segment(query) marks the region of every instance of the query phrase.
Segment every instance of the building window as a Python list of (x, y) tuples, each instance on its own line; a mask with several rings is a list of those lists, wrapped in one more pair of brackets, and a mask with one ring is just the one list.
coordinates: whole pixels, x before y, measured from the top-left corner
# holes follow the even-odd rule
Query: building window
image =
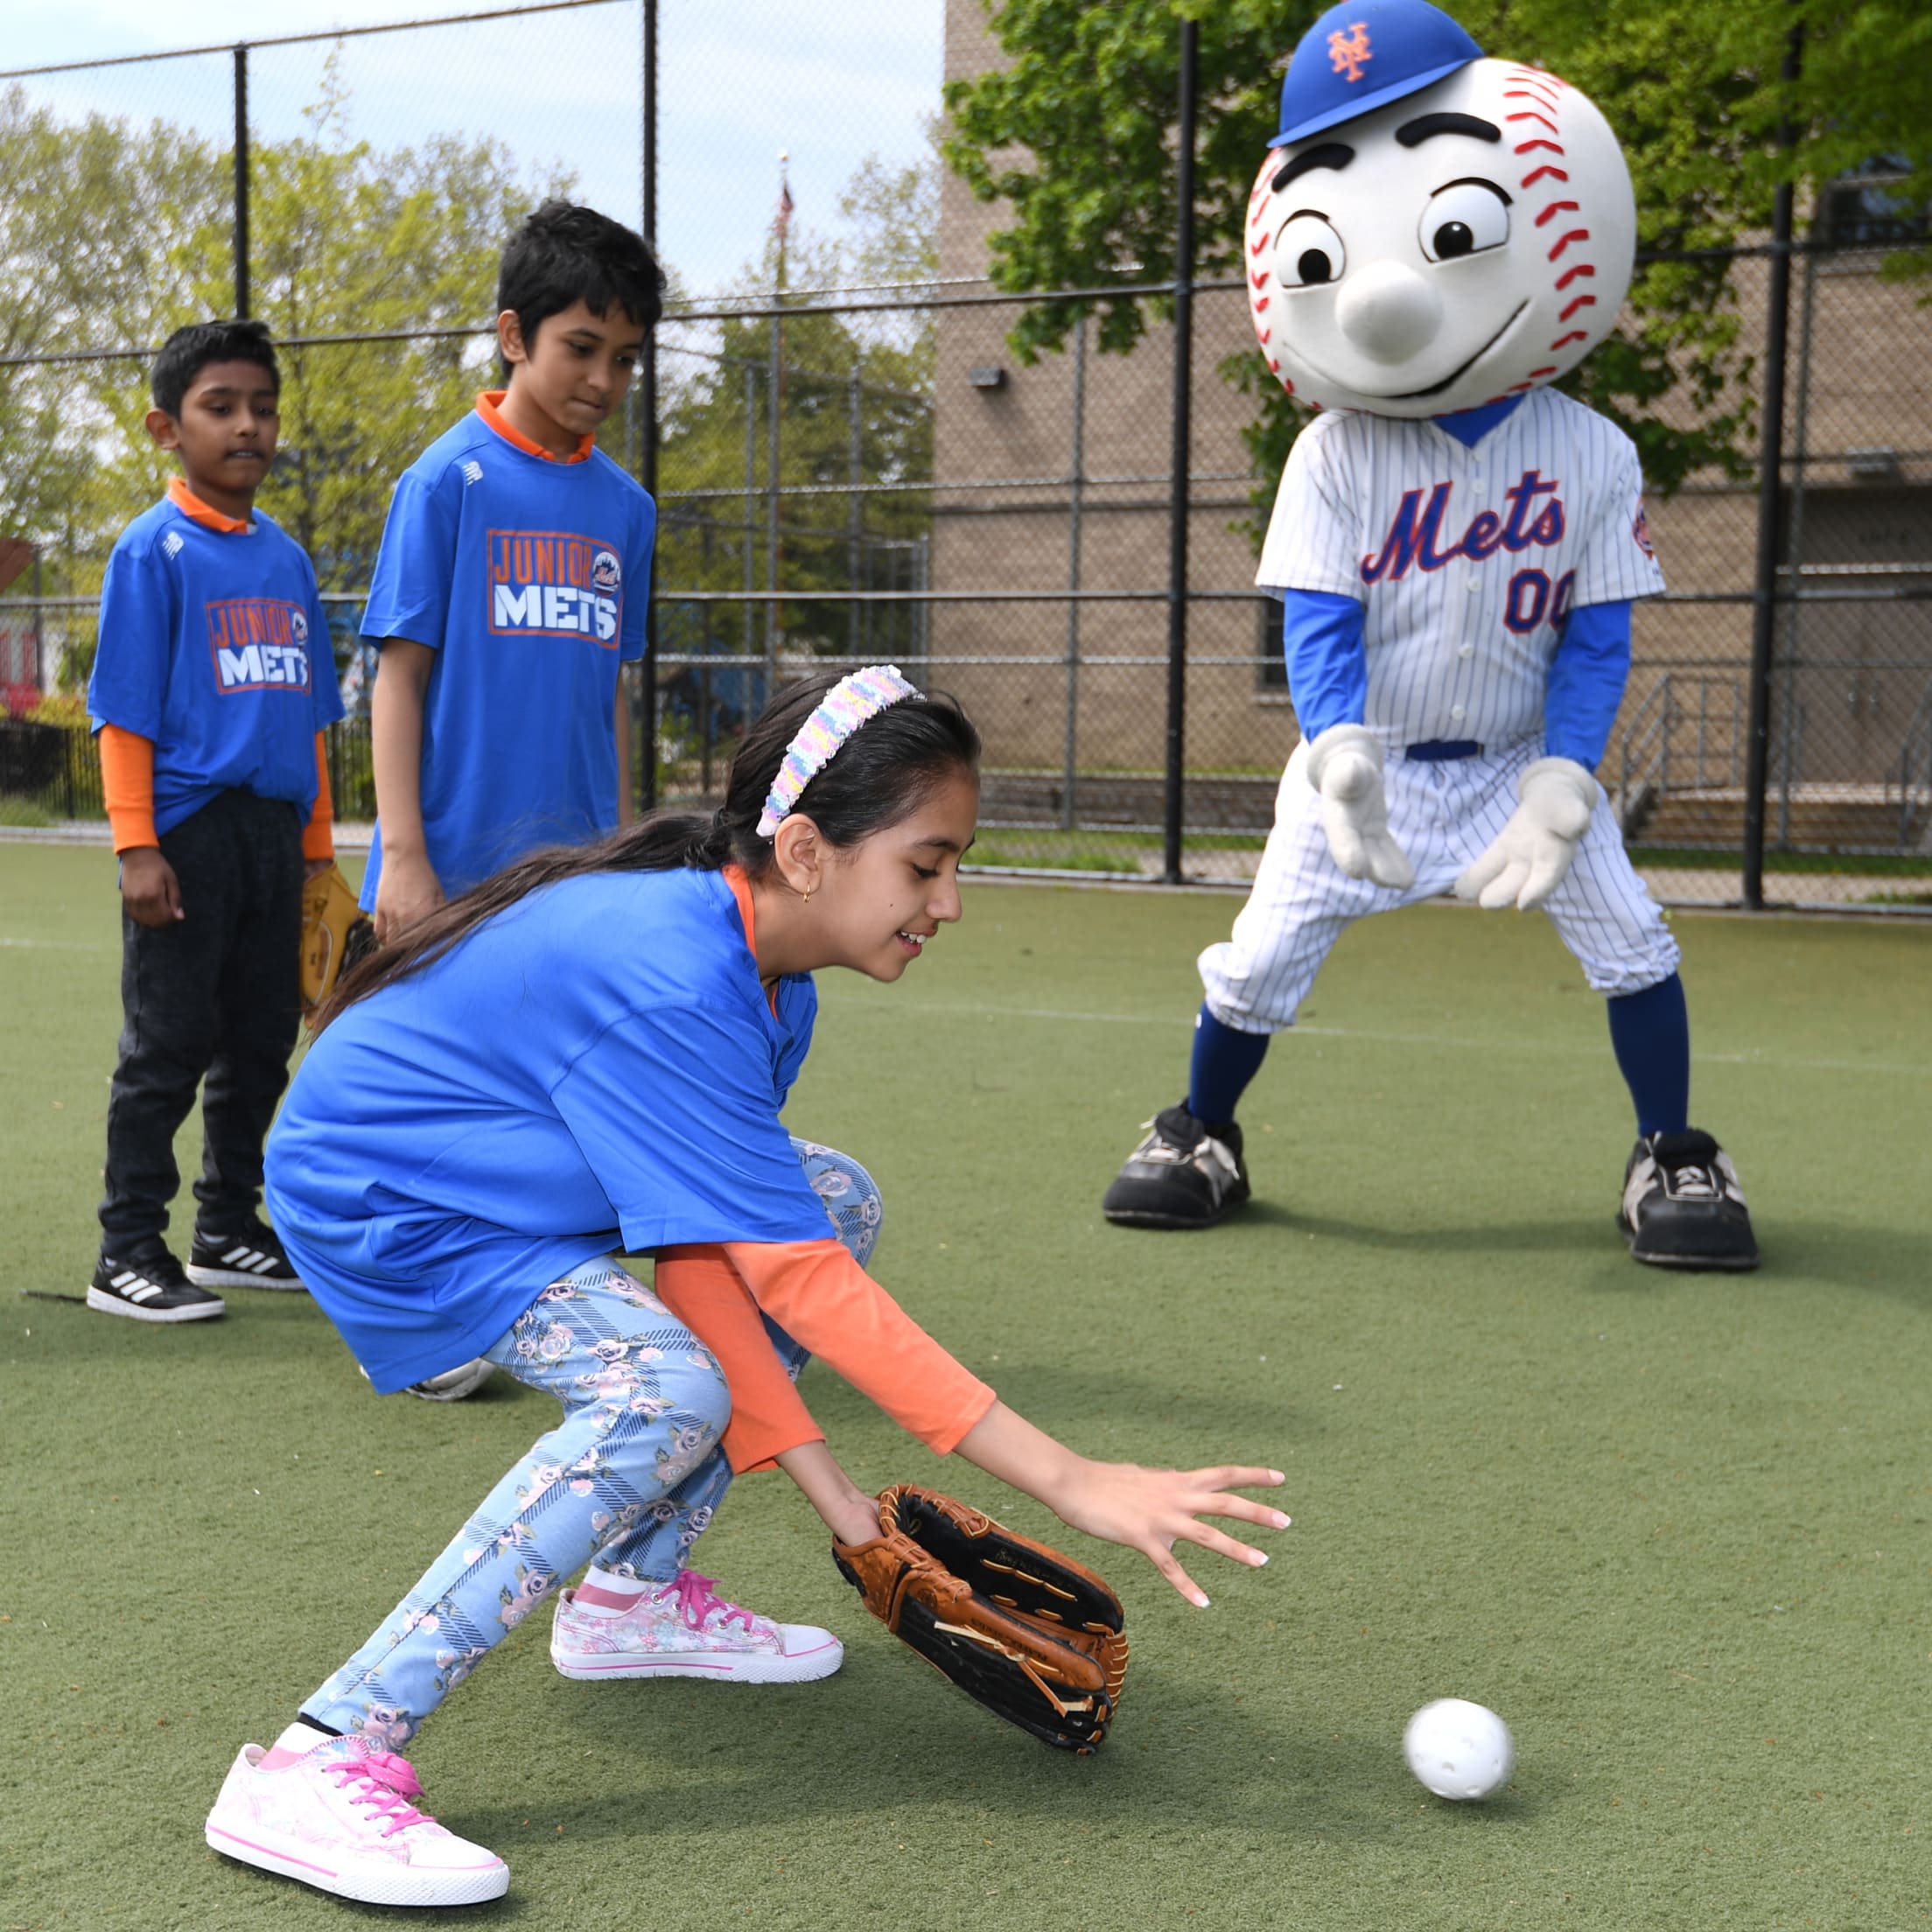
[(1284, 605), (1279, 598), (1270, 596), (1258, 606), (1257, 690), (1265, 694), (1285, 694), (1288, 689), (1284, 655)]
[(1897, 191), (1910, 174), (1909, 164), (1899, 157), (1880, 157), (1864, 164), (1826, 185), (1821, 193), (1814, 224), (1814, 238), (1835, 248), (1892, 249), (1922, 241), (1932, 228), (1926, 207), (1913, 203)]

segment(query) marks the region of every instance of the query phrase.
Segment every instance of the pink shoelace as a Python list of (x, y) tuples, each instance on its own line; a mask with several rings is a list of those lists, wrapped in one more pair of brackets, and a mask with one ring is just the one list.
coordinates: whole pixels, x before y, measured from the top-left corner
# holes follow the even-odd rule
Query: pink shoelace
[(367, 1788), (352, 1797), (350, 1802), (369, 1807), (374, 1819), (382, 1822), (383, 1838), (416, 1824), (434, 1822), (407, 1801), (424, 1796), (420, 1784), (410, 1763), (395, 1753), (371, 1751), (324, 1765), (323, 1769), (336, 1777), (344, 1788), (353, 1781), (361, 1781)]
[(693, 1630), (702, 1629), (708, 1616), (718, 1613), (720, 1630), (735, 1617), (748, 1634), (752, 1628), (752, 1614), (742, 1606), (716, 1596), (714, 1580), (684, 1568), (667, 1586), (653, 1594), (652, 1601), (662, 1602), (675, 1596), (677, 1612)]

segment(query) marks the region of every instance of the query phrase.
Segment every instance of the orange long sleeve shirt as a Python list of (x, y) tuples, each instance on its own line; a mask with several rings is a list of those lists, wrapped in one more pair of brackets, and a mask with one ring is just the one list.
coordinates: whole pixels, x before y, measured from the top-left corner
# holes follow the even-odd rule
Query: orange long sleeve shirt
[(781, 1451), (823, 1438), (780, 1361), (760, 1318), (764, 1313), (938, 1454), (949, 1453), (992, 1406), (996, 1394), (914, 1322), (835, 1238), (801, 1243), (735, 1242), (666, 1249), (657, 1257), (655, 1292), (718, 1358), (731, 1386), (733, 1410), (723, 1446), (737, 1472), (765, 1466)]
[[(102, 725), (97, 739), (102, 771), (103, 794), (116, 852), (159, 845), (153, 815), (154, 746), (150, 739), (112, 724)], [(318, 790), (301, 840), (305, 859), (332, 859), (332, 802), (327, 768), (326, 733), (315, 734)]]

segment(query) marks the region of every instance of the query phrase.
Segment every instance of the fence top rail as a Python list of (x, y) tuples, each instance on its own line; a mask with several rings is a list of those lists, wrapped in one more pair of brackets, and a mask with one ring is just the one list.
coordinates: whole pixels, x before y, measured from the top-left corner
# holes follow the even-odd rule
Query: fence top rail
[(96, 58), (0, 72), (0, 81), (247, 51), (257, 48), (328, 42), (388, 33), (617, 4), (620, 0), (528, 0), (528, 4), (508, 6), (486, 10), (321, 30), (180, 48), (154, 50), (135, 54)]

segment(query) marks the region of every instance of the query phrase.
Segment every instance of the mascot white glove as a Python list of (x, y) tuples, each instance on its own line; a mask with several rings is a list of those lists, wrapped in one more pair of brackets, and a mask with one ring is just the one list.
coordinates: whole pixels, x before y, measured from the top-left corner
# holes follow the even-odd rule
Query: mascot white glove
[(1349, 876), (1396, 890), (1414, 883), (1413, 866), (1389, 830), (1381, 746), (1375, 735), (1361, 724), (1341, 724), (1323, 731), (1310, 745), (1306, 775), (1321, 800), (1326, 834), (1336, 864)]
[(1601, 793), (1596, 778), (1578, 762), (1549, 756), (1531, 762), (1518, 779), (1519, 806), (1495, 840), (1455, 881), (1455, 894), (1492, 910), (1512, 906), (1527, 912), (1542, 906), (1566, 876)]

